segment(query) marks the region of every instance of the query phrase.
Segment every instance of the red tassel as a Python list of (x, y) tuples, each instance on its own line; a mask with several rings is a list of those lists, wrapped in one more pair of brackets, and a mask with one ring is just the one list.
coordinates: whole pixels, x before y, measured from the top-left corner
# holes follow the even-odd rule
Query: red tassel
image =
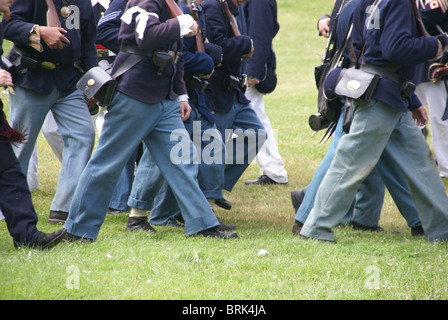
[(0, 143), (9, 143), (16, 144), (23, 143), (26, 139), (26, 133), (10, 127), (10, 126), (3, 111), (3, 104), (0, 99), (0, 110), (1, 114), (0, 125)]

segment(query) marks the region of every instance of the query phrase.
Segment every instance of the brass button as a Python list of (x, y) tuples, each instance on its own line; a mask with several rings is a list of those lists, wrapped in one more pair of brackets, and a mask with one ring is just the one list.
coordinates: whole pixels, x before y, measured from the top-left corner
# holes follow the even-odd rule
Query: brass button
[(60, 11), (62, 16), (62, 17), (66, 18), (70, 16), (71, 12), (71, 11), (68, 7), (64, 6), (65, 7), (62, 7)]
[(347, 87), (348, 89), (354, 91), (359, 89), (361, 85), (361, 83), (359, 81), (355, 80), (350, 80), (349, 82), (348, 80)]
[(95, 80), (93, 79), (89, 79), (87, 83), (88, 86), (93, 86), (95, 84)]

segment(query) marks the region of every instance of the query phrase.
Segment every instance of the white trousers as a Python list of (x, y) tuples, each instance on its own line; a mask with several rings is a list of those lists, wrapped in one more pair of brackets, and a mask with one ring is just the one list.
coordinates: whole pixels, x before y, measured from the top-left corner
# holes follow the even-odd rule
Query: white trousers
[(264, 94), (260, 93), (255, 87), (249, 87), (246, 91), (246, 97), (251, 100), (251, 104), (260, 121), (264, 127), (267, 134), (267, 140), (257, 154), (256, 159), (259, 166), (263, 173), (273, 180), (279, 183), (288, 183), (287, 171), (285, 170), (284, 163), (278, 149), (277, 144), (278, 132), (273, 130), (269, 119), (265, 112)]
[(448, 120), (443, 121), (441, 119), (445, 109), (447, 101), (447, 90), (443, 81), (439, 81), (438, 83), (427, 82), (419, 84), (416, 89), (416, 93), (422, 104), (427, 106), (429, 111), (429, 121), (431, 129), (432, 139), (435, 156), (437, 160), (439, 172), (441, 177), (448, 177)]

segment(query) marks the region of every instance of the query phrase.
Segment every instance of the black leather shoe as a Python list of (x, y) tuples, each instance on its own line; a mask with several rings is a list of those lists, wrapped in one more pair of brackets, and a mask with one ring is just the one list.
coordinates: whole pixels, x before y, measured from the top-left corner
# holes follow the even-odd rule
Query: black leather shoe
[(300, 235), (301, 230), (303, 226), (303, 224), (296, 220), (295, 219), (292, 229), (292, 235), (295, 236)]
[(68, 213), (66, 212), (60, 211), (56, 211), (50, 210), (48, 222), (50, 224), (64, 224), (68, 217)]
[(61, 240), (63, 240), (66, 234), (66, 229), (62, 228), (52, 233), (45, 233), (41, 232), (36, 240), (32, 245), (31, 247), (37, 249), (42, 250), (51, 248), (58, 244)]
[(147, 217), (140, 218), (130, 217), (129, 216), (128, 221), (126, 228), (127, 231), (136, 231), (140, 230), (152, 232), (156, 232), (156, 231), (149, 223)]
[(352, 221), (351, 223), (350, 221), (350, 226), (351, 226), (353, 230), (367, 231), (374, 232), (383, 232), (384, 230), (384, 229), (378, 226), (379, 227), (372, 227), (361, 225), (357, 223)]
[(291, 200), (295, 211), (293, 212), (297, 213), (298, 210), (303, 201), (305, 195), (305, 191), (302, 189), (294, 191), (291, 192)]
[(218, 227), (214, 227), (199, 232), (196, 234), (195, 235), (206, 237), (216, 238), (225, 239), (223, 240), (230, 239), (234, 239), (238, 238), (237, 233), (235, 232), (222, 232), (218, 230)]
[(67, 242), (73, 242), (90, 243), (96, 241), (93, 239), (82, 237), (77, 236), (72, 234), (66, 233), (65, 238), (64, 236), (64, 241)]
[(236, 229), (236, 225), (232, 224), (225, 224), (221, 219), (217, 217), (218, 221), (220, 224), (220, 226), (218, 226), (218, 230), (221, 231), (231, 231)]
[(249, 180), (245, 181), (245, 184), (256, 184), (260, 185), (277, 184), (287, 184), (285, 183), (281, 183), (277, 182), (270, 178), (266, 175), (262, 175), (256, 180)]
[(228, 200), (224, 199), (215, 199), (215, 204), (220, 207), (226, 210), (230, 210), (232, 206), (232, 205)]
[(423, 226), (419, 226), (415, 227), (411, 227), (411, 235), (414, 236), (424, 236), (424, 231), (422, 227)]

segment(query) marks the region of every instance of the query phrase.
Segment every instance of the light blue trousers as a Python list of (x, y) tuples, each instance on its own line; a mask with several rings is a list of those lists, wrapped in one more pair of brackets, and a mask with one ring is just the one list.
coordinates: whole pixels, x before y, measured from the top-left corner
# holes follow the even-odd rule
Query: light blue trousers
[(121, 173), (116, 186), (113, 192), (112, 198), (110, 203), (108, 207), (115, 210), (124, 211), (129, 211), (130, 209), (127, 204), (128, 199), (132, 188), (134, 179), (135, 165), (137, 157), (138, 150), (135, 150), (126, 164), (122, 172)]
[[(342, 220), (342, 223), (353, 221), (363, 226), (370, 227), (379, 227), (378, 223), (380, 218), (385, 192), (385, 186), (386, 186), (400, 212), (405, 219), (409, 227), (415, 227), (421, 225), (416, 209), (407, 186), (405, 178), (389, 154), (394, 153), (393, 147), (388, 143), (376, 166), (361, 184), (356, 194), (354, 205)], [(310, 184), (306, 187), (305, 196), (301, 205), (296, 214), (295, 219), (303, 224), (306, 220), (310, 212), (313, 207), (317, 191), (334, 157), (340, 138), (345, 134), (342, 129), (342, 114), (341, 114), (330, 146), (326, 154), (317, 169)]]
[[(254, 158), (265, 142), (267, 136), (263, 126), (250, 104), (242, 104), (235, 98), (231, 109), (226, 113), (216, 113), (215, 115), (217, 128), (221, 133), (226, 146), (226, 164), (224, 174), (224, 189), (230, 192)], [(235, 138), (231, 133), (235, 133), (239, 137)]]
[(355, 114), (349, 134), (344, 135), (339, 142), (334, 159), (318, 190), (314, 205), (302, 229), (301, 234), (307, 237), (333, 241), (334, 237), (333, 229), (345, 215), (350, 207), (361, 184), (376, 166), (387, 144), (394, 152), (389, 154), (393, 161), (402, 172), (406, 180), (423, 228), (428, 241), (443, 240), (448, 239), (448, 199), (445, 188), (440, 178), (430, 149), (424, 138), (409, 112), (402, 114), (376, 99), (369, 102), (355, 101)]
[[(223, 199), (224, 165), (224, 145), (220, 134), (215, 125), (211, 123), (201, 115), (199, 111), (190, 103), (192, 106), (190, 117), (184, 124), (185, 128), (194, 144), (194, 152), (200, 152), (195, 159), (198, 159), (198, 180), (199, 186), (207, 199)], [(181, 212), (174, 195), (161, 174), (150, 153), (145, 149), (144, 154), (137, 170), (139, 178), (135, 180), (128, 202), (129, 207), (145, 210), (151, 210), (149, 222), (155, 225), (178, 225), (174, 217)], [(207, 157), (210, 153), (216, 161), (209, 163)], [(207, 150), (206, 155), (204, 150)]]
[(79, 178), (91, 155), (95, 137), (95, 132), (87, 105), (82, 93), (77, 90), (63, 98), (55, 88), (50, 95), (41, 95), (22, 87), (14, 86), (15, 95), (10, 95), (10, 122), (27, 131), (28, 142), (14, 147), (15, 154), (19, 160), (22, 171), (27, 174), (30, 160), (37, 138), (47, 114), (51, 110), (58, 126), (64, 143), (63, 156), (56, 192), (51, 205), (51, 210), (68, 212)]
[[(106, 115), (102, 133), (99, 139), (97, 148), (82, 175), (76, 190), (65, 227), (68, 233), (92, 239), (96, 239), (107, 212), (111, 197), (119, 176), (131, 155), (142, 140), (150, 151), (151, 155), (174, 194), (184, 217), (186, 234), (192, 234), (219, 225), (217, 219), (200, 189), (197, 180), (197, 165), (186, 163), (173, 164), (170, 151), (179, 143), (170, 139), (172, 131), (184, 128), (179, 112), (180, 108), (176, 100), (165, 100), (155, 104), (148, 104), (134, 99), (122, 93), (117, 92)], [(189, 137), (185, 136), (183, 141), (189, 141)], [(136, 180), (139, 174), (137, 169)]]

